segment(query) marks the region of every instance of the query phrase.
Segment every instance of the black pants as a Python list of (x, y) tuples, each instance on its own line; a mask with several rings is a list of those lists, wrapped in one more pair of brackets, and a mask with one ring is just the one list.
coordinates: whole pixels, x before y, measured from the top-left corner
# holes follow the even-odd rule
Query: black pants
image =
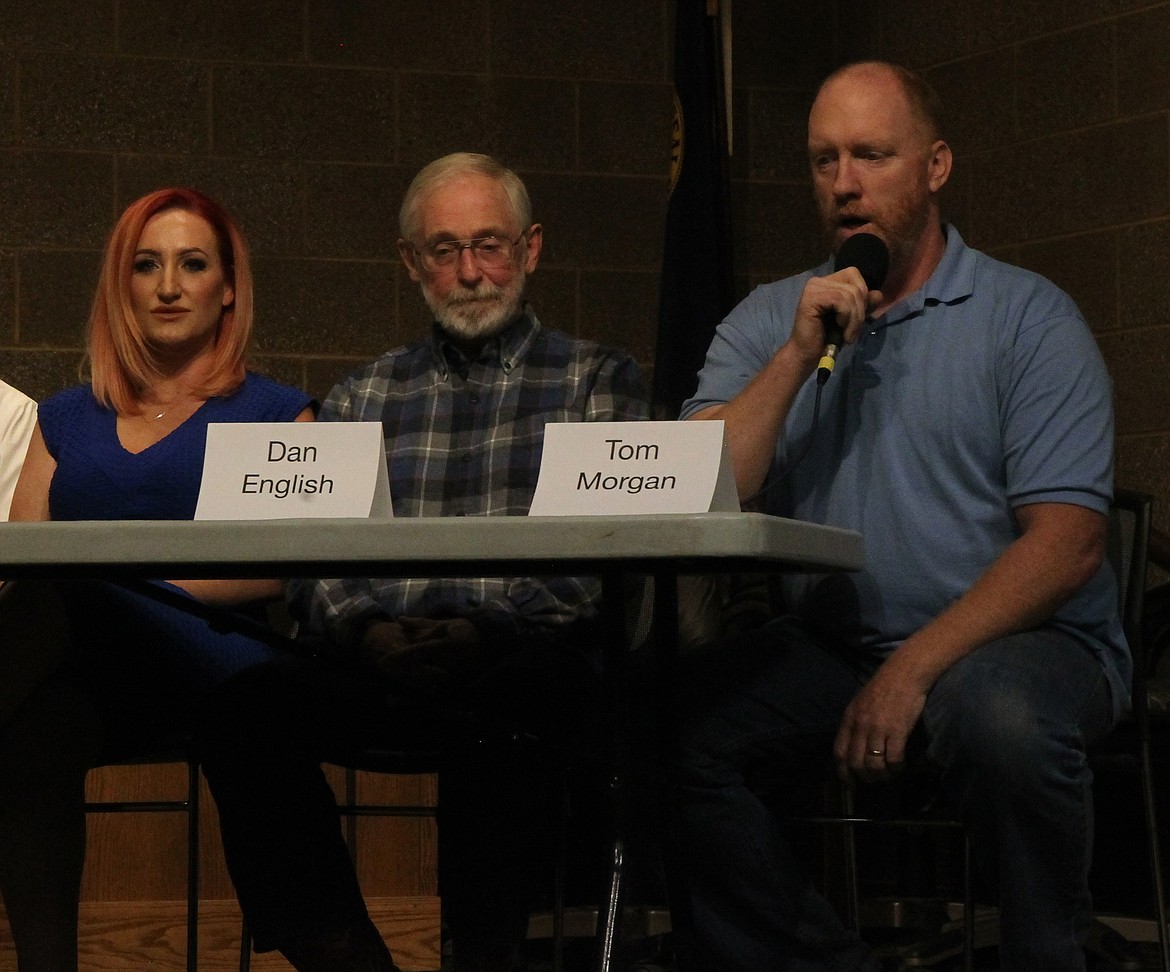
[[(22, 972), (67, 972), (77, 967), (78, 898), (86, 848), (84, 782), (89, 769), (123, 752), (133, 752), (188, 731), (197, 717), (201, 686), (227, 660), (263, 657), (269, 648), (243, 635), (213, 631), (202, 620), (104, 583), (19, 581), (0, 588), (0, 884)], [(215, 664), (197, 665), (205, 657)]]
[(336, 662), (293, 656), (242, 673), (221, 686), (209, 707), (201, 746), (204, 770), (218, 806), (228, 867), (258, 950), (268, 950), (364, 920), (366, 909), (338, 823), (335, 799), (319, 764), (346, 761), (346, 755), (370, 746), (438, 753), (440, 890), (456, 953), (483, 959), (509, 953), (524, 936), (533, 883), (547, 858), (558, 806), (557, 765), (567, 745), (580, 752), (595, 735), (601, 689), (580, 636), (568, 643), (540, 639), (490, 647), (494, 660), (467, 682), (456, 682), (440, 697), (419, 698), (393, 692), (382, 678)]

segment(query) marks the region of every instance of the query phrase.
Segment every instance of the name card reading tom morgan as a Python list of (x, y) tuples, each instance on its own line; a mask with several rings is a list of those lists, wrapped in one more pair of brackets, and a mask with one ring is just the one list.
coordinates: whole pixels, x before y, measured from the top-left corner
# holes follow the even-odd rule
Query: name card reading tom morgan
[(737, 511), (739, 504), (721, 420), (688, 422), (672, 421), (553, 423), (546, 426), (540, 471), (530, 515), (600, 515)]
[(208, 520), (352, 517), (392, 517), (381, 424), (376, 422), (291, 422), (287, 423), (209, 423), (202, 482), (194, 518)]

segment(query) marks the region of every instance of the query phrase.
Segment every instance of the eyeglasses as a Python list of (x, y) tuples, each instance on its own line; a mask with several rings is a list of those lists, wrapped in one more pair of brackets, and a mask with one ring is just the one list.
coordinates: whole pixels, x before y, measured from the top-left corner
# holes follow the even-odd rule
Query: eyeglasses
[(484, 268), (493, 269), (507, 266), (513, 258), (515, 247), (525, 238), (526, 230), (514, 240), (492, 236), (460, 241), (442, 241), (419, 246), (411, 245), (420, 258), (424, 268), (429, 271), (449, 269), (459, 261), (463, 250), (470, 250), (477, 263)]

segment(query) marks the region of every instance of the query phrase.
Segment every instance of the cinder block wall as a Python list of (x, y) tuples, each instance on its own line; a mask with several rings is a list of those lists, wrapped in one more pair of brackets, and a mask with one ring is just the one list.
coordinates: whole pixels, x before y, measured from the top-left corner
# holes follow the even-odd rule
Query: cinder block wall
[(1113, 375), (1117, 416), (1117, 484), (1147, 490), (1157, 495), (1156, 523), (1170, 530), (1170, 242), (1170, 55), (1170, 3), (1129, 0), (1074, 0), (1068, 3), (949, 0), (928, 4), (892, 0), (872, 5), (850, 0), (858, 15), (842, 21), (862, 29), (842, 31), (851, 44), (924, 68), (952, 110), (952, 139), (958, 161), (949, 207), (969, 243), (1048, 275), (1075, 296), (1093, 329)]
[(207, 0), (193, 5), (140, 0), (0, 0), (0, 374), (39, 397), (76, 380), (81, 336), (104, 238), (120, 210), (133, 198), (161, 184), (194, 184), (223, 200), (240, 218), (256, 252), (258, 347), (263, 368), (321, 394), (352, 367), (418, 332), (428, 321), (416, 289), (397, 267), (397, 212), (405, 184), (421, 165), (450, 150), (475, 150), (497, 155), (525, 177), (546, 230), (545, 257), (531, 289), (543, 320), (553, 326), (623, 344), (647, 362), (652, 361), (672, 111), (668, 67), (672, 8), (668, 0), (545, 2), (370, 0)]
[(1072, 0), (1063, 4), (1014, 0), (840, 0), (835, 4), (735, 0), (735, 154), (736, 260), (743, 286), (808, 266), (821, 257), (802, 146), (809, 96), (817, 80), (839, 63), (866, 57), (885, 57), (922, 70), (939, 90), (949, 111), (948, 136), (957, 158), (945, 208), (969, 244), (1047, 275), (1075, 296), (1096, 335), (1114, 379), (1117, 417), (1117, 483), (1156, 494), (1155, 523), (1170, 531), (1170, 275), (1170, 3), (1138, 0)]
[[(146, 190), (165, 183), (194, 183), (223, 199), (240, 217), (256, 251), (259, 359), (264, 369), (321, 394), (351, 366), (411, 336), (426, 324), (425, 309), (395, 260), (397, 209), (405, 183), (421, 164), (449, 150), (496, 153), (525, 177), (546, 230), (546, 253), (531, 294), (547, 324), (626, 346), (649, 367), (653, 353), (669, 148), (673, 2), (664, 0), (211, 0), (185, 5), (146, 0), (0, 0), (0, 375), (40, 397), (76, 379), (80, 341), (103, 239), (120, 208)], [(840, 0), (734, 0), (733, 198), (739, 290), (821, 259), (803, 153), (805, 112), (818, 79), (841, 62), (863, 56), (887, 56), (927, 71), (950, 105), (957, 166), (947, 206), (969, 243), (1051, 275), (1080, 301), (1114, 373), (1118, 411), (1118, 481), (1159, 495), (1158, 524), (1170, 530), (1170, 423), (1164, 374), (1170, 358), (1170, 1)]]

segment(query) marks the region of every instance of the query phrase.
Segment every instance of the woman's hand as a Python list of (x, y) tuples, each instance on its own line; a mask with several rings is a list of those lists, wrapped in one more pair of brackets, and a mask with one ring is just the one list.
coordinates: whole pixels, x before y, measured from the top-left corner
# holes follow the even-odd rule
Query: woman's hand
[(212, 606), (229, 608), (256, 601), (268, 601), (280, 599), (284, 593), (284, 581), (273, 579), (198, 579), (196, 580), (172, 580), (168, 582), (183, 590), (197, 600)]

